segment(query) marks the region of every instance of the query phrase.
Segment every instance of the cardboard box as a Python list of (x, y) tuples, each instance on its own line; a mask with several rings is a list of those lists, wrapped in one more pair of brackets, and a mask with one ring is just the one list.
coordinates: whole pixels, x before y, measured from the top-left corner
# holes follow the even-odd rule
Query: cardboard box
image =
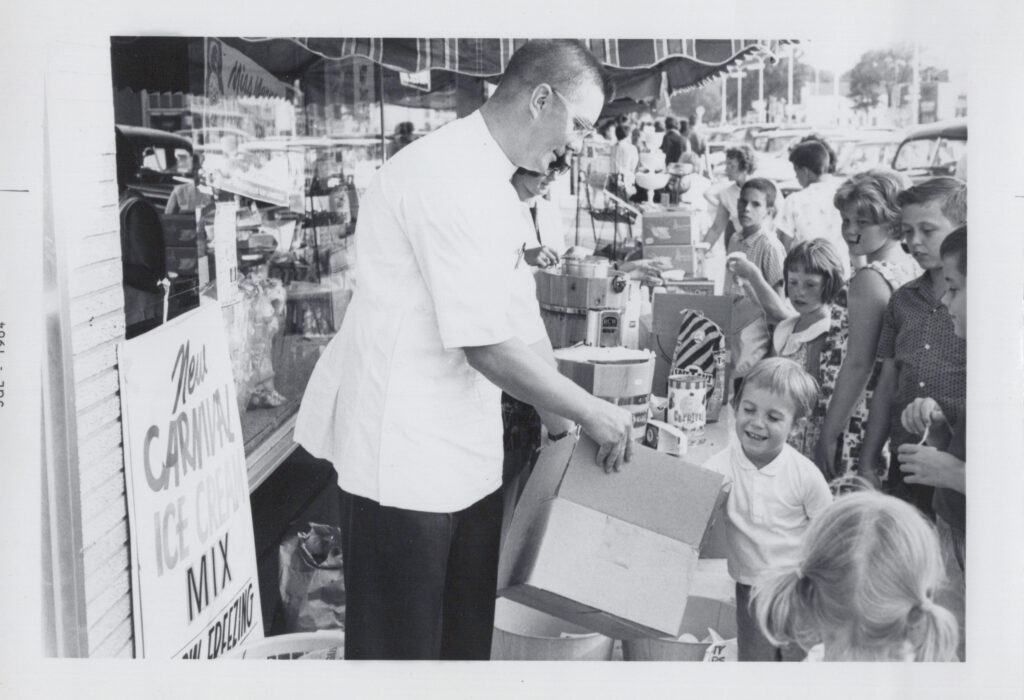
[(586, 436), (577, 442), (568, 437), (542, 450), (519, 502), (502, 551), (498, 577), (498, 594), (616, 639), (680, 635), (691, 577), (696, 568), (700, 548), (715, 511), (725, 494), (721, 475), (636, 445), (633, 458), (620, 472), (607, 474), (595, 462), (598, 446)]
[(670, 261), (672, 269), (684, 270), (688, 276), (698, 277), (701, 273), (700, 259), (694, 246), (688, 245), (649, 245), (645, 243), (642, 247), (642, 255), (644, 259), (666, 258)]
[(644, 441), (645, 446), (660, 452), (675, 456), (685, 455), (688, 447), (688, 440), (685, 432), (668, 423), (661, 420), (648, 420)]
[(665, 246), (689, 246), (693, 244), (693, 236), (698, 234), (699, 228), (696, 221), (698, 214), (695, 210), (687, 208), (681, 208), (662, 211), (646, 211), (642, 214), (641, 233), (641, 238), (644, 245)]

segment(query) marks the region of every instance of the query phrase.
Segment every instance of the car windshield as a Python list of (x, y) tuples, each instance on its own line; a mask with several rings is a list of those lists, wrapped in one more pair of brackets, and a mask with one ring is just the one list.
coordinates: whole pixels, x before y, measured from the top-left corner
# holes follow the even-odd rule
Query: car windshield
[(937, 143), (937, 139), (919, 139), (905, 142), (900, 148), (893, 163), (893, 168), (897, 170), (906, 170), (918, 168), (927, 168), (932, 165), (933, 157)]
[(889, 165), (896, 147), (895, 143), (849, 143), (841, 150), (838, 169), (841, 173), (850, 174), (871, 168)]
[(787, 150), (790, 145), (796, 141), (798, 137), (793, 135), (786, 136), (769, 136), (759, 137), (755, 142), (755, 149), (768, 153), (779, 153)]
[(191, 154), (185, 148), (167, 148), (155, 146), (147, 146), (142, 153), (142, 169), (164, 173), (188, 173), (191, 167)]

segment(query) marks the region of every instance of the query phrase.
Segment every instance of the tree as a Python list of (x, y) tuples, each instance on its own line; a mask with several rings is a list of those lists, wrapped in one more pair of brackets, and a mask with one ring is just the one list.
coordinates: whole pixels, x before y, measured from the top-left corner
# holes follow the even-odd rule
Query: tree
[(864, 53), (849, 74), (850, 86), (849, 96), (854, 102), (855, 109), (867, 110), (878, 105), (883, 94), (889, 95), (898, 84), (912, 82), (912, 73), (913, 49), (906, 44), (885, 49), (868, 51)]
[[(681, 116), (690, 117), (698, 104), (705, 106), (704, 122), (713, 124), (720, 121), (721, 107), (721, 80), (726, 79), (724, 74), (717, 79), (701, 87), (685, 90), (672, 96), (670, 103), (672, 113)], [(770, 96), (780, 99), (788, 99), (788, 57), (782, 56), (775, 63), (765, 62), (764, 75), (764, 96), (766, 101)], [(758, 71), (748, 70), (743, 77), (742, 95), (743, 113), (748, 113), (758, 96)], [(798, 101), (801, 90), (804, 85), (813, 81), (814, 69), (797, 58), (794, 64), (794, 100)], [(729, 78), (727, 92), (727, 108), (730, 116), (735, 117), (737, 80)]]

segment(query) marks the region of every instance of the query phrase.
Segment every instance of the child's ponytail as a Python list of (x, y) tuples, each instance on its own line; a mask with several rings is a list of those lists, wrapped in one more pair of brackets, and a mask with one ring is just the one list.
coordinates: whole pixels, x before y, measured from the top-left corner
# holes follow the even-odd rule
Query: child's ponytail
[(954, 615), (948, 609), (936, 604), (926, 597), (922, 602), (913, 606), (908, 613), (907, 621), (910, 640), (914, 650), (914, 661), (956, 661), (959, 636), (958, 624)]
[(794, 642), (809, 647), (821, 640), (807, 638), (814, 626), (807, 624), (808, 617), (813, 596), (813, 581), (802, 574), (798, 568), (792, 571), (772, 578), (756, 586), (751, 603), (756, 620), (767, 638), (775, 645), (781, 646), (790, 642)]

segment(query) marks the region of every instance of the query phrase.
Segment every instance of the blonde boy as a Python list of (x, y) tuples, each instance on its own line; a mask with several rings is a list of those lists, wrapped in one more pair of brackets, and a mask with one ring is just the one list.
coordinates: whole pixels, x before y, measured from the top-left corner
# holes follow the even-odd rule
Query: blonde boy
[(756, 363), (746, 375), (734, 400), (736, 437), (727, 448), (710, 459), (704, 466), (724, 475), (732, 487), (725, 508), (729, 573), (736, 583), (739, 661), (767, 661), (796, 660), (803, 655), (796, 647), (782, 649), (775, 646), (763, 635), (749, 609), (752, 586), (774, 569), (798, 564), (801, 537), (813, 518), (829, 506), (833, 498), (820, 469), (786, 442), (788, 435), (805, 419), (817, 399), (818, 387), (814, 379), (796, 362), (782, 358), (769, 358)]

